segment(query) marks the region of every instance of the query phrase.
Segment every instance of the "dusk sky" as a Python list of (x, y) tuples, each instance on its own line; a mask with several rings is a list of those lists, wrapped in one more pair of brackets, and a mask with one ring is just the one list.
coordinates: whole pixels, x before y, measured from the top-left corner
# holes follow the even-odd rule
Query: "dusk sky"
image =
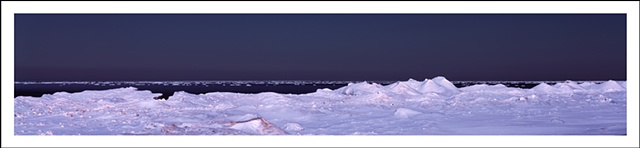
[(385, 14), (99, 14), (15, 14), (15, 81), (98, 81), (121, 80), (131, 81), (142, 80), (406, 80), (410, 78), (421, 80), (441, 75), (452, 81), (464, 80), (626, 80), (626, 15), (621, 14)]

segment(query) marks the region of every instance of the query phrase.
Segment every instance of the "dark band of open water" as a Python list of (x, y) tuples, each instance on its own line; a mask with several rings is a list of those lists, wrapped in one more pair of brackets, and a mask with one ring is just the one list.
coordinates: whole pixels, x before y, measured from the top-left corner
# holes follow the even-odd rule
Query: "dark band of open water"
[[(183, 91), (195, 94), (202, 94), (212, 92), (256, 93), (271, 92), (286, 94), (303, 94), (315, 92), (320, 89), (326, 88), (334, 90), (345, 86), (349, 83), (357, 83), (346, 81), (290, 81), (270, 82), (258, 81), (226, 81), (204, 82), (193, 81), (195, 82), (16, 82), (15, 85), (14, 97), (21, 96), (27, 96), (40, 97), (46, 94), (52, 94), (56, 92), (66, 92), (70, 93), (81, 92), (87, 90), (104, 90), (127, 87), (134, 87), (140, 90), (149, 90), (154, 93), (162, 93), (161, 99), (166, 99), (178, 91)], [(453, 82), (455, 86), (459, 88), (471, 85), (480, 84), (503, 84), (509, 87), (530, 88), (541, 82), (486, 82), (460, 81), (458, 82)], [(368, 81), (371, 83), (375, 83), (383, 85), (388, 85), (396, 81)], [(545, 82), (548, 83), (555, 83), (553, 82)]]

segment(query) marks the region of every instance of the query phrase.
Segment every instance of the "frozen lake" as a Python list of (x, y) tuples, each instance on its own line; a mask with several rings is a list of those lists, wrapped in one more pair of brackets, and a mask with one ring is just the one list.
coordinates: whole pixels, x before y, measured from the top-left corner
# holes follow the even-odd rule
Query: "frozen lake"
[[(280, 82), (225, 83), (181, 82), (148, 82), (148, 84), (123, 82), (114, 83), (80, 82), (16, 82), (16, 86), (28, 86), (32, 89), (43, 87), (87, 86), (92, 85), (104, 90), (91, 90), (73, 93), (59, 92), (38, 97), (20, 96), (15, 97), (14, 126), (16, 135), (626, 135), (626, 81), (577, 82), (573, 81), (549, 82), (499, 82), (483, 82), (491, 85), (474, 82), (451, 82), (442, 76), (421, 81), (411, 80), (388, 83), (360, 82), (337, 82), (333, 81), (308, 83), (292, 81)], [(257, 91), (273, 85), (285, 92), (284, 86), (314, 90), (307, 93), (278, 93), (272, 92), (240, 93), (224, 92), (224, 87), (234, 90)], [(148, 86), (184, 89), (196, 85), (204, 85), (208, 93), (195, 93), (183, 90), (174, 92), (166, 99), (158, 99), (162, 94)]]

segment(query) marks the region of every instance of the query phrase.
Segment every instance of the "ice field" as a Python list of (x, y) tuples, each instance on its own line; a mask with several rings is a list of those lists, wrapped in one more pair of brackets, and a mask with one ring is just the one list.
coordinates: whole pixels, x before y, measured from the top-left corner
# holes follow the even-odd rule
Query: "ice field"
[(281, 94), (270, 92), (250, 94), (223, 92), (214, 92), (203, 94), (192, 94), (184, 92), (176, 92), (166, 100), (155, 100), (161, 94), (129, 87), (98, 91), (89, 90), (76, 93), (59, 92), (38, 97), (17, 96), (14, 100), (14, 135), (626, 135), (626, 81), (608, 81), (601, 83), (567, 81), (551, 85), (542, 83), (530, 89), (507, 87), (501, 84), (495, 85), (481, 84), (458, 88), (442, 76), (421, 81), (411, 79), (386, 85), (366, 82), (352, 83), (336, 90), (320, 89), (313, 93), (303, 94)]

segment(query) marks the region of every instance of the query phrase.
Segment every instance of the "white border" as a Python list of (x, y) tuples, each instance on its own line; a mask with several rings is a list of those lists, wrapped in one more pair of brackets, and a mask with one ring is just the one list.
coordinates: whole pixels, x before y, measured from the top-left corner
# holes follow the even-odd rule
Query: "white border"
[[(254, 146), (258, 147), (277, 146), (351, 146), (377, 147), (382, 146), (392, 147), (409, 146), (475, 146), (506, 147), (517, 146), (538, 147), (542, 146), (607, 147), (638, 147), (638, 90), (638, 62), (638, 39), (638, 21), (639, 15), (638, 2), (502, 2), (12, 2), (2, 1), (2, 100), (2, 146), (68, 147), (79, 146), (139, 146), (162, 147), (170, 146), (177, 147), (200, 146)], [(13, 33), (13, 13), (627, 13), (627, 64), (628, 116), (627, 120), (628, 136), (132, 136), (13, 136), (13, 129), (13, 57), (14, 48)]]

